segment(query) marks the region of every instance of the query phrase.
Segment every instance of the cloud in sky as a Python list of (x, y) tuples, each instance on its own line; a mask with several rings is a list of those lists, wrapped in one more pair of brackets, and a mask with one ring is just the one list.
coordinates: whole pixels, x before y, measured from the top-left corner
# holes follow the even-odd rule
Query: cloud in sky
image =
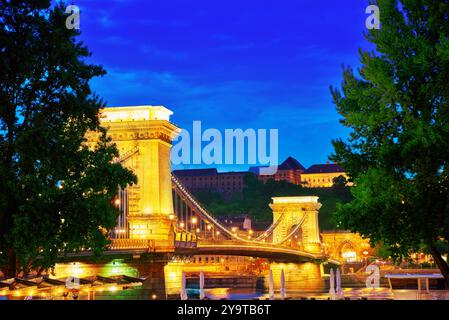
[(329, 85), (338, 86), (341, 81), (343, 64), (358, 67), (358, 47), (366, 45), (363, 38), (366, 4), (345, 0), (330, 5), (302, 0), (230, 1), (223, 2), (198, 0), (193, 3), (179, 0), (163, 1), (126, 0), (102, 1), (78, 0), (82, 13), (81, 19), (82, 37), (93, 53), (92, 62), (102, 64), (108, 71), (107, 76), (92, 81), (93, 89), (112, 105), (163, 104), (175, 112), (173, 120), (181, 126), (189, 126), (193, 120), (202, 120), (207, 127), (224, 128), (279, 128), (281, 141), (280, 159), (293, 155), (306, 164), (326, 161), (326, 156), (332, 152), (331, 139), (340, 136), (344, 136), (348, 133), (339, 123), (339, 117), (331, 101)]

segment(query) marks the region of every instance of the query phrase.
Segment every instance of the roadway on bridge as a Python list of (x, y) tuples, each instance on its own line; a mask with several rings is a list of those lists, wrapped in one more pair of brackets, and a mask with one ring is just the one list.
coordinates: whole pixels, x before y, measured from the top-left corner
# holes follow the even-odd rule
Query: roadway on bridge
[(233, 241), (221, 241), (217, 242), (209, 241), (199, 241), (196, 248), (190, 250), (194, 251), (194, 254), (213, 255), (245, 256), (272, 259), (278, 261), (298, 262), (307, 261), (323, 261), (328, 259), (324, 255), (305, 252), (297, 249), (266, 244), (248, 243)]

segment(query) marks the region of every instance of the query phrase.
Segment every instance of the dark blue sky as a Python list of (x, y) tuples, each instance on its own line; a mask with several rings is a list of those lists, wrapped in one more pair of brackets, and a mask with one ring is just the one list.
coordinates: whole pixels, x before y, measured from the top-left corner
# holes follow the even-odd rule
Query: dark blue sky
[[(81, 0), (73, 2), (81, 8), (81, 24), (82, 38), (93, 53), (91, 60), (104, 66), (109, 74), (92, 82), (93, 89), (106, 100), (109, 106), (152, 104), (165, 106), (174, 111), (173, 122), (184, 128), (190, 128), (193, 120), (201, 120), (204, 128), (279, 128), (279, 156), (281, 161), (291, 154), (306, 166), (327, 161), (327, 157), (332, 151), (331, 138), (346, 137), (348, 131), (338, 122), (339, 117), (331, 100), (328, 86), (341, 84), (343, 64), (355, 67), (359, 65), (358, 48), (368, 46), (364, 38), (367, 0), (312, 1), (292, 0), (265, 1), (162, 0), (153, 1), (134, 0)], [(245, 170), (247, 166), (219, 167), (219, 169)]]

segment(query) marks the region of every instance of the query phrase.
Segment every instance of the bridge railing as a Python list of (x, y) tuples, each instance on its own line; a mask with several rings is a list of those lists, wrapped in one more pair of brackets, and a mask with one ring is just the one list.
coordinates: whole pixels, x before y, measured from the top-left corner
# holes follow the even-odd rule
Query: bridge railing
[(277, 248), (290, 249), (300, 251), (304, 251), (304, 245), (299, 245), (289, 241), (285, 242), (282, 244), (275, 244), (268, 242), (262, 242), (256, 243), (246, 242), (235, 240), (205, 240), (199, 239), (197, 245), (198, 247), (205, 246), (256, 246), (263, 248)]
[(197, 246), (197, 240), (198, 240), (197, 236), (189, 232), (181, 231), (182, 232), (176, 231), (174, 237), (175, 247), (180, 248), (193, 248)]
[(154, 247), (154, 242), (150, 240), (144, 239), (111, 239), (111, 245), (108, 247), (112, 250), (116, 250), (135, 249), (150, 249)]
[[(110, 239), (111, 243), (109, 247), (112, 250), (118, 250), (139, 249), (143, 249), (151, 251), (151, 249), (155, 248), (155, 243), (153, 240), (143, 239)], [(194, 234), (186, 232), (174, 232), (174, 239), (175, 247), (192, 248), (197, 246), (197, 238)]]

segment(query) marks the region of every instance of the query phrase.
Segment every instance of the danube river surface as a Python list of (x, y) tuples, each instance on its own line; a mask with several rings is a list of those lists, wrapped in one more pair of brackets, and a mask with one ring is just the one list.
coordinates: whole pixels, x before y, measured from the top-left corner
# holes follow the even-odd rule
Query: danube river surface
[[(223, 299), (230, 300), (243, 300), (268, 299), (268, 292), (251, 289), (220, 288), (215, 288), (211, 289), (205, 289), (205, 297), (212, 300), (219, 300)], [(358, 299), (381, 300), (392, 299), (394, 298), (392, 292), (387, 288), (370, 289), (358, 288), (350, 289), (345, 287), (344, 292), (344, 298), (349, 299)], [(103, 300), (116, 299), (120, 300), (137, 299), (152, 299), (143, 289), (133, 289), (133, 290), (111, 293), (96, 294), (95, 300)], [(287, 292), (287, 297), (291, 299), (308, 299), (325, 300), (329, 299), (329, 294), (326, 292)], [(198, 299), (199, 295), (199, 289), (187, 289), (187, 293), (190, 299)], [(278, 293), (276, 293), (274, 298), (279, 299), (280, 297)]]
[[(378, 288), (374, 289), (368, 288), (343, 288), (343, 295), (340, 299), (358, 300), (362, 299), (373, 300), (449, 300), (449, 291), (437, 291), (423, 292), (419, 293), (415, 290), (398, 290), (392, 291), (388, 288)], [(268, 299), (268, 294), (264, 291), (260, 291), (253, 289), (219, 288), (205, 289), (205, 295), (207, 299), (216, 300), (251, 300)], [(124, 292), (112, 294), (106, 294), (96, 295), (95, 300), (104, 300), (115, 299), (119, 300), (140, 299), (152, 299), (143, 289), (133, 289), (128, 292)], [(287, 298), (295, 300), (309, 299), (322, 300), (327, 300), (331, 298), (328, 292), (287, 292)], [(199, 299), (199, 289), (187, 289), (189, 299)], [(275, 299), (280, 299), (280, 295), (276, 292)]]
[[(361, 288), (343, 288), (343, 296), (339, 299), (358, 300), (362, 299), (373, 300), (449, 300), (449, 291), (437, 290), (432, 290), (429, 292), (413, 290), (396, 290), (393, 292), (388, 288), (379, 288), (375, 289)], [(253, 289), (221, 288), (215, 288), (211, 289), (205, 289), (205, 295), (207, 299), (214, 300), (264, 300), (268, 299), (268, 295), (266, 291), (260, 291)], [(76, 299), (81, 300), (147, 300), (160, 299), (163, 297), (157, 297), (153, 295), (147, 290), (139, 288), (114, 292), (97, 292), (94, 297), (81, 293)], [(326, 300), (330, 299), (329, 293), (325, 292), (287, 292), (287, 299), (298, 300), (314, 299), (315, 300)], [(73, 300), (72, 296), (63, 297), (59, 295), (58, 296), (34, 297), (27, 297), (24, 299), (53, 300)], [(189, 300), (197, 300), (199, 297), (199, 289), (187, 289)], [(17, 300), (23, 300), (25, 297), (10, 297), (10, 299)], [(275, 293), (275, 300), (280, 299), (279, 293)], [(0, 300), (8, 300), (8, 297), (0, 297)], [(179, 299), (179, 296), (175, 296), (170, 299)]]
[[(259, 299), (268, 299), (268, 295), (266, 291), (262, 291), (247, 289), (221, 288), (205, 289), (205, 296), (210, 299), (215, 300), (223, 299), (236, 300)], [(370, 289), (357, 288), (351, 289), (345, 288), (343, 296), (350, 299), (359, 299), (363, 298), (372, 299), (393, 299), (393, 296), (391, 292), (388, 288)], [(330, 298), (329, 293), (327, 292), (287, 292), (287, 297), (293, 299), (309, 299), (326, 300)], [(188, 290), (192, 297), (198, 296), (198, 290)], [(279, 299), (280, 297), (278, 293), (276, 293), (274, 298)]]

